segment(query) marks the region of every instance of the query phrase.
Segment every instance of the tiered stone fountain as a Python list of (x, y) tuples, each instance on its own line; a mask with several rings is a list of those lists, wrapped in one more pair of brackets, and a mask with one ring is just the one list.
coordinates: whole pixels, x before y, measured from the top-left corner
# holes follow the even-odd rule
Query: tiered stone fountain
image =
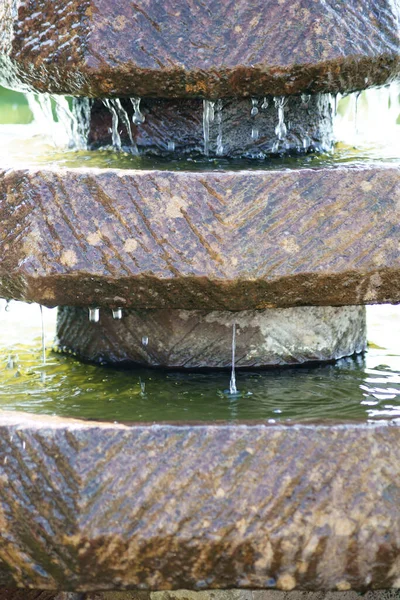
[[(59, 345), (88, 360), (188, 367), (230, 366), (232, 325), (237, 324), (237, 366), (259, 366), (333, 359), (365, 349), (365, 303), (400, 302), (400, 171), (396, 165), (276, 170), (120, 170), (37, 168), (0, 171), (0, 296), (60, 307), (58, 329)], [(152, 425), (120, 425), (3, 414), (0, 421), (0, 585), (55, 590), (252, 588), (257, 589), (360, 590), (400, 586), (399, 428), (382, 425), (352, 424), (268, 425), (264, 423)], [(2, 1), (1, 82), (14, 88), (75, 96), (79, 112), (92, 111), (87, 141), (93, 148), (110, 142), (131, 152), (161, 156), (163, 161), (202, 152), (211, 157), (264, 157), (325, 150), (332, 145), (332, 108), (327, 95), (360, 90), (400, 77), (399, 3), (388, 0), (294, 0), (205, 3), (147, 0), (140, 4), (108, 0)]]

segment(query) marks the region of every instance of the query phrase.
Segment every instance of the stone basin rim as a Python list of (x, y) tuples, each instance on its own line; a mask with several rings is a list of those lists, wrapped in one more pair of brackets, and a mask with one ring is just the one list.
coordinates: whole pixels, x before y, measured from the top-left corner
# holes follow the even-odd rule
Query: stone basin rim
[(68, 429), (93, 430), (97, 429), (113, 431), (117, 430), (128, 431), (162, 431), (185, 430), (190, 431), (194, 429), (198, 430), (211, 428), (220, 430), (257, 429), (263, 430), (270, 429), (283, 431), (294, 430), (331, 431), (367, 429), (374, 430), (378, 428), (385, 429), (391, 427), (400, 428), (400, 419), (389, 420), (385, 419), (373, 420), (350, 419), (345, 422), (335, 419), (314, 420), (310, 419), (298, 422), (285, 422), (269, 423), (263, 420), (211, 421), (182, 421), (142, 422), (138, 421), (118, 422), (80, 418), (15, 411), (0, 410), (0, 427), (16, 427), (20, 430), (28, 429), (37, 430), (44, 430), (49, 429), (56, 430), (68, 428)]
[(328, 166), (303, 167), (299, 166), (279, 168), (238, 169), (222, 168), (189, 170), (191, 169), (162, 169), (158, 168), (150, 169), (129, 169), (114, 167), (93, 167), (89, 166), (79, 167), (73, 167), (47, 164), (39, 165), (6, 165), (0, 168), (0, 179), (5, 176), (11, 173), (19, 172), (22, 174), (36, 174), (49, 172), (54, 173), (72, 173), (93, 175), (110, 174), (115, 174), (121, 177), (126, 176), (128, 177), (158, 174), (180, 177), (180, 176), (203, 177), (208, 174), (218, 174), (218, 176), (230, 176), (233, 174), (242, 176), (255, 177), (270, 174), (301, 172), (321, 173), (341, 170), (362, 171), (394, 169), (400, 171), (400, 156), (398, 161), (376, 161), (372, 160), (365, 164), (360, 163), (356, 164), (339, 163)]

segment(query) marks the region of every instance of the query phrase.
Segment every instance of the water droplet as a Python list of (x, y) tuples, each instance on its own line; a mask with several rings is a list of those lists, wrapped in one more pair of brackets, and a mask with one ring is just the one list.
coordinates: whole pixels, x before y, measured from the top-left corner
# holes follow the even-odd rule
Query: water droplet
[(264, 97), (263, 102), (261, 106), (262, 109), (265, 110), (267, 109), (269, 105), (268, 101), (266, 97)]
[(95, 323), (99, 322), (100, 314), (99, 308), (89, 308), (89, 321)]
[(134, 113), (132, 117), (132, 120), (133, 124), (138, 125), (142, 125), (145, 121), (145, 116), (141, 113), (140, 108), (141, 97), (134, 97), (130, 98), (132, 105), (134, 109)]
[(259, 131), (258, 128), (253, 127), (252, 129), (251, 136), (253, 140), (258, 140), (259, 135)]
[(119, 320), (122, 319), (122, 308), (115, 308), (117, 309), (113, 309), (112, 312), (113, 319)]
[(12, 301), (8, 300), (6, 301), (5, 312), (9, 312), (10, 310), (10, 302)]
[(175, 142), (173, 141), (169, 141), (168, 144), (168, 150), (172, 152), (175, 151)]
[(258, 100), (257, 98), (253, 98), (251, 99), (252, 105), (251, 112), (251, 116), (253, 116), (253, 117), (257, 115), (259, 111), (258, 108)]
[(141, 341), (143, 346), (147, 346), (149, 342), (149, 338), (147, 336), (143, 336)]

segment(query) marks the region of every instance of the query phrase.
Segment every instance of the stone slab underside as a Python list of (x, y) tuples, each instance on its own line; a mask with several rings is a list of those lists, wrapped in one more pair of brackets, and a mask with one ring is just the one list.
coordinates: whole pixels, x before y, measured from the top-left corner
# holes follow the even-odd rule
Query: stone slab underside
[(0, 10), (0, 51), (1, 57), (0, 81), (10, 86), (26, 86), (40, 91), (89, 96), (209, 97), (213, 98), (270, 94), (283, 95), (309, 91), (343, 92), (383, 84), (400, 73), (400, 5), (392, 0), (347, 0), (341, 3), (332, 0), (231, 0), (217, 3), (188, 0), (143, 0), (139, 3), (113, 0), (45, 0), (19, 3), (17, 11), (14, 0), (3, 0)]
[(147, 425), (125, 426), (2, 413), (0, 420), (0, 585), (65, 590), (150, 589), (261, 588), (327, 590), (387, 588), (400, 586), (400, 427), (383, 425), (267, 426), (261, 424)]
[(86, 169), (9, 170), (0, 172), (0, 297), (32, 301), (47, 305), (126, 307), (149, 309), (166, 308), (220, 310), (246, 310), (305, 305), (346, 305), (391, 302), (400, 302), (400, 168), (384, 164), (380, 167), (220, 172), (121, 171)]

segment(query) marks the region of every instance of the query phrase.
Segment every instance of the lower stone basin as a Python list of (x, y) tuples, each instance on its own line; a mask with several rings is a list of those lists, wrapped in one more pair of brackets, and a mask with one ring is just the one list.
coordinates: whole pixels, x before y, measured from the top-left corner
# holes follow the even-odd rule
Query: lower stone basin
[(321, 423), (269, 425), (264, 423), (154, 424), (119, 425), (2, 412), (0, 416), (0, 586), (84, 591), (115, 589), (136, 589), (140, 590), (230, 588), (325, 590), (365, 590), (400, 586), (399, 550), (400, 546), (400, 429), (396, 423)]

